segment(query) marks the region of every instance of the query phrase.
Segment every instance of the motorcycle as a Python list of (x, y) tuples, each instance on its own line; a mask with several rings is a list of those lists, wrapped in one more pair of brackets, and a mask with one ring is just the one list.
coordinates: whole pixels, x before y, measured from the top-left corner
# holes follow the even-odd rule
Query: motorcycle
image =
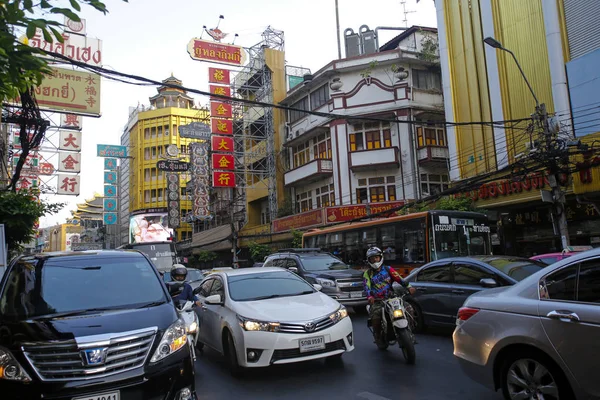
[[(196, 346), (198, 346), (199, 330), (199, 320), (194, 308), (195, 303), (191, 301), (180, 300), (180, 301), (175, 302), (176, 309), (180, 317), (185, 323), (187, 335), (187, 341), (189, 345), (193, 360), (196, 361)], [(183, 282), (168, 282), (167, 285), (170, 294), (173, 298), (183, 291)]]
[[(400, 295), (395, 294), (384, 300), (377, 300), (385, 303), (381, 310), (382, 314), (381, 335), (382, 340), (386, 343), (380, 349), (385, 350), (390, 345), (398, 344), (402, 351), (405, 359), (408, 364), (414, 364), (416, 360), (416, 353), (414, 345), (416, 341), (414, 335), (411, 330), (411, 326), (415, 325), (409, 321), (412, 317), (411, 312), (406, 309), (404, 298), (409, 292), (406, 292)], [(374, 335), (370, 317), (368, 323), (368, 327)], [(366, 307), (370, 312), (370, 305)]]

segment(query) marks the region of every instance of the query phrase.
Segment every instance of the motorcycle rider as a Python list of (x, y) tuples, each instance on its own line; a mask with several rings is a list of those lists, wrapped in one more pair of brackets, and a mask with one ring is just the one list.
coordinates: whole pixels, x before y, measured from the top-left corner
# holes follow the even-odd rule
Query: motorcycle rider
[(183, 292), (173, 297), (173, 300), (176, 302), (180, 300), (186, 301), (190, 301), (195, 302), (195, 304), (199, 306), (200, 302), (197, 296), (194, 295), (192, 287), (185, 281), (188, 273), (187, 269), (184, 265), (180, 264), (174, 264), (170, 272), (171, 278), (174, 281), (179, 282), (183, 282)]
[(385, 341), (381, 339), (383, 302), (393, 290), (392, 283), (396, 282), (408, 289), (411, 295), (415, 293), (415, 289), (407, 282), (403, 279), (399, 273), (389, 266), (383, 266), (383, 252), (377, 247), (370, 247), (366, 254), (367, 260), (370, 267), (363, 275), (363, 286), (368, 298), (368, 304), (370, 305), (369, 314), (374, 334), (375, 342), (380, 349), (386, 348)]

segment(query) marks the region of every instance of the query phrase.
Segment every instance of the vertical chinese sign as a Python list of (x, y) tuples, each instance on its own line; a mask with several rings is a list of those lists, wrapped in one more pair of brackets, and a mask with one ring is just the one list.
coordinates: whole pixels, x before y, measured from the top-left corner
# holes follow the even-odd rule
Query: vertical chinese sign
[(193, 190), (193, 203), (192, 214), (195, 219), (205, 219), (210, 216), (209, 205), (210, 200), (209, 197), (210, 177), (208, 161), (208, 142), (202, 142), (200, 143), (190, 143), (190, 155)]
[(117, 189), (118, 181), (118, 158), (127, 158), (127, 147), (118, 145), (113, 145), (97, 144), (97, 157), (104, 157), (104, 189), (103, 212), (103, 221), (105, 225), (114, 225), (118, 223), (118, 193)]
[[(232, 105), (226, 101), (217, 97), (211, 97), (211, 130), (213, 134), (211, 141), (211, 149), (212, 151), (211, 160), (213, 183), (213, 187), (222, 188), (234, 188), (236, 184), (234, 169), (235, 169), (234, 142), (233, 138)], [(222, 68), (209, 68), (209, 76), (210, 90), (211, 94), (223, 96), (231, 96), (231, 90), (229, 86), (231, 82), (230, 71)]]
[[(82, 135), (80, 131), (66, 130), (59, 130), (58, 162), (58, 172), (73, 174), (79, 174), (81, 171), (81, 159)], [(79, 195), (80, 191), (80, 180), (78, 176), (63, 174), (58, 174), (57, 194), (70, 195)]]
[(180, 178), (178, 173), (174, 172), (166, 172), (167, 185), (167, 189), (166, 193), (168, 204), (168, 221), (169, 227), (174, 229), (180, 227)]

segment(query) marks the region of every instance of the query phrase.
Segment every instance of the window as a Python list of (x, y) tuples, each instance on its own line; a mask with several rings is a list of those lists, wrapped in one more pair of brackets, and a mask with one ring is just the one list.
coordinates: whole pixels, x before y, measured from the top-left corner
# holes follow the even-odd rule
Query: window
[(210, 291), (210, 295), (221, 295), (223, 299), (224, 292), (223, 289), (223, 284), (221, 280), (217, 278), (218, 279), (215, 279)]
[(151, 134), (151, 138), (156, 138), (156, 127), (151, 127), (150, 130)]
[(144, 151), (144, 159), (146, 160), (150, 160), (150, 148), (145, 148)]
[(153, 203), (157, 201), (157, 193), (156, 189), (152, 189), (151, 192), (151, 202), (153, 202)]
[(456, 284), (471, 285), (475, 285), (479, 286), (481, 279), (487, 278), (496, 279), (494, 274), (483, 269), (477, 266), (468, 264), (460, 263), (454, 263), (454, 281)]
[(157, 169), (155, 168), (151, 168), (151, 179), (154, 180), (157, 178)]
[(329, 88), (327, 83), (315, 91), (310, 94), (311, 111), (320, 107), (324, 104), (329, 100)]
[(600, 303), (600, 259), (595, 259), (595, 260), (584, 262), (580, 264), (578, 291), (578, 295), (577, 300), (581, 302), (592, 303)]
[(158, 137), (162, 137), (163, 135), (163, 128), (162, 126), (158, 126), (157, 131), (157, 135)]
[[(356, 189), (357, 201), (360, 204), (369, 202), (373, 203), (389, 201), (395, 201), (396, 199), (395, 176), (389, 176), (387, 177), (377, 177), (365, 179), (359, 179), (358, 184), (359, 188)], [(365, 187), (359, 187), (361, 186), (367, 186)]]
[(430, 127), (425, 128), (423, 127), (416, 127), (417, 135), (418, 149), (427, 146), (447, 146), (446, 132), (444, 128)]
[(352, 131), (349, 135), (350, 151), (359, 151), (367, 149), (375, 149), (392, 147), (391, 132), (389, 123), (385, 123), (383, 122), (379, 123), (365, 123), (353, 125), (351, 127)]
[(144, 193), (144, 202), (149, 203), (150, 201), (150, 190), (145, 190)]
[(331, 150), (331, 141), (330, 132), (320, 135), (316, 139), (316, 141), (313, 147), (314, 159), (332, 159)]
[(150, 168), (146, 168), (145, 170), (144, 168), (144, 178), (145, 182), (146, 182), (150, 181), (151, 177), (151, 170)]
[[(290, 106), (292, 108), (302, 110), (309, 110), (308, 99), (308, 97), (305, 97)], [(300, 119), (307, 115), (305, 112), (299, 111), (291, 111), (289, 112), (290, 118), (290, 122), (292, 123), (299, 120)]]
[(310, 160), (310, 142), (306, 142), (301, 144), (294, 148), (294, 168), (297, 168), (309, 162)]
[(150, 139), (150, 132), (149, 128), (145, 128), (144, 131), (144, 139)]
[(545, 280), (545, 289), (546, 293), (542, 293), (542, 298), (548, 298), (554, 300), (563, 300), (574, 301), (576, 297), (575, 295), (576, 291), (576, 284), (578, 265), (574, 265), (555, 272), (547, 277)]
[(282, 268), (287, 268), (285, 269), (294, 268), (299, 268), (298, 263), (293, 259), (284, 259), (282, 264)]
[(433, 195), (438, 194), (443, 191), (447, 190), (449, 186), (447, 181), (449, 180), (448, 175), (442, 174), (421, 174), (421, 189), (423, 195)]
[(441, 90), (441, 78), (438, 72), (429, 71), (425, 70), (413, 69), (412, 71), (413, 83), (413, 87), (416, 88), (426, 90)]
[(152, 147), (151, 149), (151, 153), (152, 159), (156, 159), (157, 157), (157, 149), (156, 147)]
[(287, 271), (277, 271), (273, 272), (267, 272), (228, 276), (228, 281), (229, 293), (232, 300), (237, 301), (251, 301), (268, 296), (277, 297), (302, 296), (310, 294), (315, 292), (314, 288), (301, 278), (294, 274)]
[(422, 282), (450, 283), (450, 264), (444, 264), (442, 265), (437, 265), (429, 267), (420, 272), (417, 277), (417, 281)]
[(188, 154), (188, 146), (186, 145), (182, 145), (181, 144), (180, 149), (181, 154)]
[(382, 250), (384, 254), (384, 261), (396, 260), (396, 240), (395, 225), (387, 225), (380, 228)]
[(201, 285), (199, 293), (201, 297), (208, 297), (210, 293), (210, 289), (214, 281), (214, 279), (208, 279)]
[(317, 208), (326, 207), (335, 205), (335, 201), (334, 186), (333, 184), (329, 184), (316, 189), (316, 193), (317, 197), (316, 200)]
[(303, 212), (311, 210), (313, 205), (312, 200), (312, 190), (311, 192), (310, 190), (305, 192), (297, 194), (296, 198), (297, 204), (297, 212)]

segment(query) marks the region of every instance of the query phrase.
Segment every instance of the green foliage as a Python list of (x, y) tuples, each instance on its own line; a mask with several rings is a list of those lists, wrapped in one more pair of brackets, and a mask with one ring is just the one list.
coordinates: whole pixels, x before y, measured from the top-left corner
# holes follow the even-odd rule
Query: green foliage
[(277, 217), (279, 218), (287, 216), (292, 215), (294, 214), (294, 210), (293, 203), (291, 197), (292, 196), (286, 196), (286, 197), (282, 205), (278, 207)]
[(372, 71), (378, 66), (378, 61), (374, 60), (373, 60), (369, 63), (368, 67), (361, 71), (360, 74), (363, 78), (367, 78), (367, 77), (371, 76)]
[[(65, 42), (59, 30), (64, 26), (53, 18), (65, 16), (74, 21), (80, 22), (78, 14), (81, 10), (81, 5), (88, 5), (104, 14), (108, 12), (104, 3), (98, 0), (69, 0), (70, 7), (58, 7), (54, 6), (64, 2), (55, 0), (40, 0), (39, 3), (32, 0), (0, 0), (0, 101), (17, 97), (20, 92), (25, 92), (31, 87), (40, 84), (44, 74), (49, 72), (48, 63), (39, 57), (44, 52), (20, 42), (18, 38), (24, 33), (28, 39), (34, 38), (37, 28), (41, 30), (44, 40), (51, 43), (55, 39), (60, 42)], [(39, 18), (40, 14), (49, 18)]]
[(419, 59), (426, 61), (432, 62), (436, 62), (438, 59), (439, 42), (437, 36), (419, 29), (419, 31), (423, 36), (421, 41), (422, 49), (421, 53), (418, 56)]
[(42, 216), (55, 214), (63, 208), (66, 203), (49, 203), (43, 200), (38, 202), (32, 193), (24, 192), (0, 192), (0, 224), (4, 224), (7, 244), (13, 256), (21, 250), (21, 243), (29, 243), (34, 237), (35, 232), (34, 225)]
[(471, 198), (465, 197), (461, 197), (447, 196), (442, 198), (437, 202), (436, 209), (441, 210), (467, 211), (476, 211), (481, 212), (481, 210), (478, 210), (474, 204)]
[(292, 248), (301, 248), (302, 246), (302, 241), (303, 233), (304, 232), (293, 229), (291, 230), (292, 238)]
[(203, 250), (202, 250), (197, 254), (197, 259), (201, 262), (206, 263), (211, 262), (218, 258), (218, 256), (215, 252)]
[(266, 256), (272, 253), (272, 250), (269, 245), (259, 244), (255, 242), (251, 242), (248, 247), (251, 257), (253, 261), (258, 262), (262, 262)]

